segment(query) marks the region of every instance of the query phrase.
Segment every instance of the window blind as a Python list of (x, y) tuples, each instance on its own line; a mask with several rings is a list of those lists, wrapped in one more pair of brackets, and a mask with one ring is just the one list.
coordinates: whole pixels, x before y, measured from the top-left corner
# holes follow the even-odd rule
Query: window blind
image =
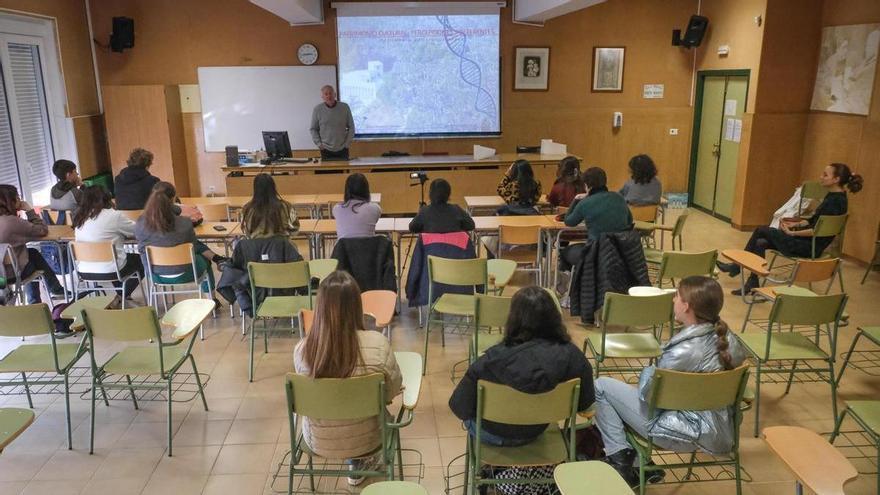
[(19, 164), (19, 171), (27, 177), (27, 184), (31, 194), (50, 188), (54, 180), (50, 169), (54, 159), (47, 109), (45, 90), (42, 77), (38, 46), (18, 43), (9, 43), (8, 47), (15, 105), (18, 113), (18, 124), (22, 149), (19, 158), (24, 162)]

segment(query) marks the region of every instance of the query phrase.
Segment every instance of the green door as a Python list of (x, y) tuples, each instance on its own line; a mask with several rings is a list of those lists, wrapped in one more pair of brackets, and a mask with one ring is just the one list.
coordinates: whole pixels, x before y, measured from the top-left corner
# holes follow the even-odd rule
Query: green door
[(742, 119), (745, 108), (748, 86), (748, 75), (742, 71), (714, 71), (710, 73), (700, 73), (698, 80), (698, 99), (695, 120), (697, 133), (692, 160), (691, 189), (692, 204), (719, 217), (729, 219), (732, 214), (737, 162), (742, 130)]

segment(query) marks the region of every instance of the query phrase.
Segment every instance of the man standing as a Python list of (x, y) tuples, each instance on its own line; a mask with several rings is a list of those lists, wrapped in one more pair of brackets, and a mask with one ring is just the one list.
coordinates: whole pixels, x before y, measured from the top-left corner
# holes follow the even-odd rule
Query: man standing
[(322, 159), (329, 160), (349, 160), (349, 148), (354, 138), (355, 128), (351, 110), (347, 104), (337, 101), (335, 89), (330, 84), (321, 88), (321, 95), (323, 103), (317, 105), (313, 111), (310, 129), (313, 141), (320, 149)]

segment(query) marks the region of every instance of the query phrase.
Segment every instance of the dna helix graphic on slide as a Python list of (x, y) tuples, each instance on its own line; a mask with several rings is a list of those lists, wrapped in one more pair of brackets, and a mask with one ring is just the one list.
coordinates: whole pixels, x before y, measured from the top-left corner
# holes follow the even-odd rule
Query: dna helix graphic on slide
[(494, 100), (490, 94), (482, 86), (482, 72), (480, 66), (473, 60), (467, 57), (467, 35), (453, 28), (449, 21), (448, 16), (436, 16), (437, 21), (443, 26), (445, 42), (450, 51), (459, 58), (459, 68), (461, 79), (468, 85), (476, 89), (475, 109), (479, 112), (484, 114), (494, 121), (497, 115), (497, 111)]

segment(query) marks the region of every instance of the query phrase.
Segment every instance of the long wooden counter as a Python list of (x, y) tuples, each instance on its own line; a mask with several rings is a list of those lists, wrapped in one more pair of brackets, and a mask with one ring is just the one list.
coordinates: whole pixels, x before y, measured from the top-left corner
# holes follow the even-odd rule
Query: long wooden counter
[(262, 173), (274, 173), (280, 194), (306, 194), (342, 192), (346, 178), (350, 173), (359, 172), (366, 175), (370, 183), (371, 192), (382, 194), (382, 211), (389, 214), (411, 213), (417, 211), (420, 198), (418, 183), (410, 178), (410, 172), (425, 171), (429, 180), (443, 178), (450, 182), (453, 192), (451, 201), (464, 206), (464, 196), (494, 195), (500, 179), (512, 162), (518, 159), (525, 159), (530, 161), (545, 193), (551, 188), (556, 176), (556, 168), (563, 155), (516, 154), (499, 154), (485, 160), (475, 160), (469, 155), (384, 157), (369, 157), (355, 158), (349, 161), (336, 161), (312, 163), (288, 163), (264, 166), (258, 164), (235, 167), (224, 167), (228, 196), (251, 196), (253, 176)]

